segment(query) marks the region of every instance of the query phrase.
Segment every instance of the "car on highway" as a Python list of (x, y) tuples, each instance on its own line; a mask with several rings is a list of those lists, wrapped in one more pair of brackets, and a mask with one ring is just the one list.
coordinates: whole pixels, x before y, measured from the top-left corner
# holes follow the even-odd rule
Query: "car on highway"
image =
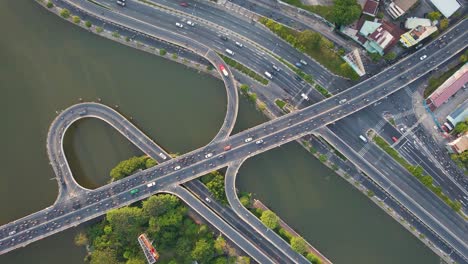
[(167, 156), (165, 154), (161, 153), (157, 154), (164, 160), (168, 159), (167, 158)]
[(269, 77), (267, 78), (271, 79), (273, 78), (272, 74), (266, 71), (264, 73), (266, 77)]
[(235, 54), (232, 50), (228, 49), (225, 49), (225, 52), (230, 55), (233, 56)]
[(246, 143), (251, 141), (254, 139), (251, 137), (249, 137), (245, 139), (244, 142), (246, 142)]
[(177, 21), (175, 25), (180, 28), (183, 28), (183, 24), (178, 22)]
[(218, 35), (223, 41), (228, 41), (228, 37), (225, 35), (222, 34)]
[(235, 44), (237, 46), (240, 48), (244, 47), (243, 46), (243, 44), (239, 42), (236, 41)]
[(224, 147), (224, 151), (227, 151), (231, 149), (231, 145), (228, 145)]
[(193, 27), (197, 24), (195, 23), (190, 20), (189, 19), (186, 23), (191, 26)]
[(174, 171), (176, 171), (180, 169), (182, 167), (179, 165), (174, 167)]
[(344, 104), (347, 100), (348, 99), (343, 99), (339, 101), (339, 104)]
[(207, 153), (205, 156), (205, 158), (209, 158), (213, 156), (213, 154), (211, 153)]
[(365, 143), (367, 143), (368, 142), (366, 137), (362, 136), (364, 135), (359, 135), (359, 138)]
[(208, 202), (211, 202), (211, 200), (207, 197), (204, 199)]
[(303, 66), (300, 62), (296, 62), (295, 65), (296, 67), (301, 68)]
[(427, 59), (427, 55), (424, 55), (420, 57), (420, 59), (421, 61), (425, 59), (426, 57)]
[(398, 138), (394, 136), (393, 135), (392, 140), (393, 142), (397, 142), (398, 140)]
[(301, 93), (301, 97), (306, 100), (309, 100), (309, 98), (305, 93)]
[(13, 235), (17, 232), (15, 231), (11, 231), (10, 233), (9, 231), (9, 236)]
[(261, 139), (257, 140), (255, 143), (258, 145), (263, 143), (264, 141)]
[(147, 187), (151, 187), (155, 185), (157, 183), (153, 182), (151, 182), (147, 184)]
[(272, 64), (272, 68), (276, 71), (279, 72), (280, 70), (280, 68), (274, 64)]
[(134, 195), (138, 193), (139, 191), (139, 189), (137, 188), (132, 190), (131, 189), (130, 194)]
[(225, 70), (225, 66), (222, 64), (220, 64), (219, 67), (220, 71), (222, 72), (225, 77), (228, 77), (229, 75), (226, 69)]
[(183, 7), (187, 7), (190, 5), (186, 2), (180, 2), (179, 5)]
[(305, 60), (301, 59), (300, 62), (300, 63), (304, 65), (308, 65), (308, 64)]
[(125, 1), (119, 0), (115, 2), (117, 3), (117, 4), (122, 7), (125, 7), (126, 4)]

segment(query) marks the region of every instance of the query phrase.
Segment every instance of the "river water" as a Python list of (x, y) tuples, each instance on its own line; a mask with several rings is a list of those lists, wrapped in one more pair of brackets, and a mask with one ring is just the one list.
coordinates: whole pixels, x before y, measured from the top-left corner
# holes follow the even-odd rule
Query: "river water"
[[(47, 130), (57, 111), (78, 102), (79, 97), (91, 102), (101, 98), (103, 103), (116, 107), (125, 115), (132, 118), (136, 125), (169, 151), (183, 153), (208, 143), (221, 125), (225, 114), (225, 92), (222, 82), (166, 60), (124, 46), (91, 34), (60, 19), (32, 1), (20, 0), (0, 1), (0, 88), (2, 92), (2, 123), (0, 133), (2, 175), (0, 179), (0, 225), (46, 207), (53, 203), (57, 194), (57, 185), (47, 159), (45, 144)], [(420, 242), (350, 185), (314, 159), (294, 142), (248, 160), (241, 169), (238, 179), (239, 190), (252, 192), (335, 263), (438, 263), (437, 257)], [(65, 150), (79, 183), (90, 189), (106, 183), (109, 171), (118, 161), (141, 153), (117, 133), (101, 122), (91, 119), (78, 122), (66, 135)], [(84, 250), (73, 245), (73, 236), (83, 227), (77, 227), (1, 256), (0, 263), (12, 264), (33, 263), (83, 263)], [(236, 132), (267, 120), (245, 100), (241, 100), (239, 117)]]

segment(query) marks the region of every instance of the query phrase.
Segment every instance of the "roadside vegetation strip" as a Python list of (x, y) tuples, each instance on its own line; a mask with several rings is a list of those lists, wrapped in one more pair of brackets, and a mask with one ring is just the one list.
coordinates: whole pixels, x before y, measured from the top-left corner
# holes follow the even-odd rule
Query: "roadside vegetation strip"
[(97, 2), (93, 0), (87, 0), (87, 1), (99, 6), (109, 10), (112, 10), (110, 8)]
[(393, 158), (402, 166), (409, 172), (419, 180), (422, 184), (428, 188), (433, 192), (456, 212), (461, 213), (461, 207), (462, 207), (461, 203), (457, 200), (453, 201), (442, 192), (442, 187), (433, 185), (433, 178), (429, 175), (425, 175), (422, 167), (418, 165), (419, 166), (414, 166), (407, 162), (404, 158), (400, 156), (398, 152), (387, 143), (384, 139), (379, 136), (375, 134), (373, 137), (373, 141), (382, 149)]
[(246, 66), (222, 54), (218, 53), (219, 56), (224, 60), (226, 64), (238, 70), (252, 78), (258, 81), (264, 85), (268, 85), (269, 81), (265, 78), (260, 75)]
[(334, 44), (320, 34), (309, 30), (305, 30), (301, 32), (287, 27), (272, 20), (264, 17), (260, 17), (259, 21), (274, 33), (290, 44), (301, 52), (305, 53), (332, 72), (338, 75), (354, 80), (358, 80), (359, 76), (354, 71), (334, 50)]
[(283, 109), (286, 104), (286, 102), (284, 102), (284, 101), (280, 99), (276, 99), (275, 102), (276, 105), (281, 109)]

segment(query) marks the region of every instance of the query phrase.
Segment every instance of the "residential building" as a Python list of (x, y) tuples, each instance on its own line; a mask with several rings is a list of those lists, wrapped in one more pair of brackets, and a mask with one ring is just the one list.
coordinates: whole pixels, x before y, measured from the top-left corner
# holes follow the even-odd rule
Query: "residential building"
[(458, 0), (430, 0), (433, 5), (439, 10), (441, 14), (447, 18), (448, 18), (456, 12), (461, 6), (457, 1)]
[(466, 86), (468, 79), (468, 63), (466, 63), (430, 95), (426, 100), (427, 105), (433, 110), (440, 106), (445, 102), (452, 96), (456, 94), (462, 87)]
[(468, 150), (468, 132), (465, 132), (463, 135), (449, 143), (446, 145), (451, 149), (448, 149), (452, 151), (455, 153), (460, 154), (465, 151)]
[(412, 18), (407, 18), (407, 20), (405, 22), (405, 28), (408, 29), (413, 29), (419, 26), (427, 27), (432, 26), (431, 20), (424, 18), (410, 17)]
[(390, 49), (397, 43), (399, 38), (403, 32), (395, 25), (386, 21), (376, 19), (372, 21), (365, 20), (363, 15), (358, 21), (347, 27), (341, 27), (341, 32), (347, 35), (357, 42), (361, 44), (368, 52), (373, 53), (377, 53), (382, 55)]
[(396, 19), (401, 16), (409, 10), (418, 0), (393, 0), (387, 7), (386, 9), (389, 14), (395, 19)]
[(359, 76), (363, 77), (366, 73), (366, 72), (359, 53), (359, 51), (357, 48), (352, 51), (344, 56), (343, 57), (343, 58)]
[(451, 124), (454, 128), (459, 122), (461, 122), (465, 121), (468, 117), (468, 99), (467, 99), (449, 115), (448, 114), (447, 119)]
[(362, 13), (370, 16), (375, 17), (378, 11), (378, 8), (379, 2), (374, 0), (367, 0), (363, 8), (363, 9)]
[(409, 47), (413, 46), (429, 36), (438, 30), (436, 26), (416, 26), (416, 27), (405, 33), (401, 35), (400, 40), (400, 41), (405, 47)]

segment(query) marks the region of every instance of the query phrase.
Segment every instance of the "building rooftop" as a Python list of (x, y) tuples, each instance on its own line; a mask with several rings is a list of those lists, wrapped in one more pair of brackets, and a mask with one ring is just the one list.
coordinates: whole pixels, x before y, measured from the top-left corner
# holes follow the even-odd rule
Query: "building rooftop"
[(432, 3), (442, 14), (443, 15), (448, 18), (452, 15), (461, 7), (457, 0), (430, 0)]
[(466, 63), (456, 72), (449, 78), (438, 88), (428, 97), (429, 102), (432, 106), (436, 108), (443, 104), (448, 99), (452, 96), (468, 82), (468, 63)]
[(423, 18), (411, 17), (412, 18), (408, 18), (405, 22), (405, 28), (409, 29), (413, 29), (419, 26), (421, 26), (428, 27), (432, 25), (430, 20), (428, 19)]
[(468, 132), (465, 132), (463, 135), (449, 143), (448, 144), (453, 150), (455, 152), (459, 154), (467, 150), (468, 150)]
[(364, 6), (363, 9), (362, 13), (369, 15), (374, 16), (376, 15), (378, 10), (378, 6), (379, 2), (377, 1), (371, 0), (367, 0), (367, 1)]
[[(394, 0), (393, 2), (401, 9), (405, 12), (409, 10), (418, 0)], [(444, 1), (446, 0), (441, 0)]]
[(465, 120), (467, 117), (468, 119), (468, 99), (467, 99), (448, 116), (447, 115), (447, 120), (455, 126), (458, 123)]

